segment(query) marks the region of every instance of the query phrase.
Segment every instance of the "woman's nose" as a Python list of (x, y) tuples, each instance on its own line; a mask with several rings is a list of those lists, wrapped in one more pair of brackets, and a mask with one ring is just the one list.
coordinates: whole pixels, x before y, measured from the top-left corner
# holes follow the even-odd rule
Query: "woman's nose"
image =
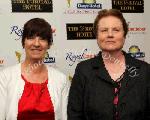
[(113, 36), (113, 32), (110, 28), (108, 31), (108, 36)]
[(37, 38), (35, 38), (34, 42), (34, 46), (40, 46), (40, 40)]

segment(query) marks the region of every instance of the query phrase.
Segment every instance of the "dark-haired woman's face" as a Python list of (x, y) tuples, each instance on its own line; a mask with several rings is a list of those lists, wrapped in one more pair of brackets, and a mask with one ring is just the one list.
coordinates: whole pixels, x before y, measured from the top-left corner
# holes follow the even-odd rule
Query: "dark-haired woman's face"
[(36, 37), (25, 38), (24, 46), (26, 54), (26, 59), (31, 60), (42, 60), (44, 58), (45, 54), (47, 51), (47, 49), (49, 49), (48, 41), (41, 38), (42, 37), (34, 36)]

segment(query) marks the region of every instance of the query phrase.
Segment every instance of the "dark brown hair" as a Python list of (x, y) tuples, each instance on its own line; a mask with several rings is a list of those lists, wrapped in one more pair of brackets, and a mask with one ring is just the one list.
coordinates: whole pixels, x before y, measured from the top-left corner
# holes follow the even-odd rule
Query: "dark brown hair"
[(22, 45), (24, 48), (25, 38), (28, 38), (37, 36), (42, 38), (42, 39), (47, 41), (49, 46), (50, 45), (51, 45), (53, 41), (52, 40), (52, 31), (51, 26), (48, 22), (41, 18), (35, 18), (31, 19), (24, 24), (22, 39)]
[(125, 38), (128, 32), (128, 25), (124, 17), (123, 18), (123, 14), (118, 10), (116, 9), (112, 9), (106, 10), (108, 9), (104, 9), (100, 11), (99, 10), (98, 14), (95, 19), (94, 24), (94, 32), (97, 37), (98, 29), (98, 24), (100, 20), (104, 17), (111, 16), (118, 17), (116, 18), (120, 19), (121, 23), (122, 22), (124, 32), (124, 36)]

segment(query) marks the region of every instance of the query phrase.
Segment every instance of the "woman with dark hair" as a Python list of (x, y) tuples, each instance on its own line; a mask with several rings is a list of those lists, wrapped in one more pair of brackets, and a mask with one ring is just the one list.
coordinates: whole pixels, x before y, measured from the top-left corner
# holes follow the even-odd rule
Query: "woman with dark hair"
[(43, 62), (45, 54), (52, 44), (52, 31), (51, 26), (48, 22), (41, 18), (34, 18), (25, 23), (23, 32), (22, 41), (22, 45), (25, 50), (26, 55), (24, 61), (20, 64), (15, 65), (4, 69), (0, 72), (0, 120), (67, 120), (66, 110), (67, 104), (67, 99), (69, 88), (69, 82), (64, 74), (55, 69), (44, 64)]
[(77, 65), (75, 73), (72, 82), (69, 95), (68, 102), (68, 120), (150, 120), (150, 65), (147, 63), (133, 58), (126, 53), (122, 50), (128, 30), (128, 25), (122, 14), (119, 10), (113, 9), (108, 10), (104, 9), (104, 10), (100, 11), (97, 16), (94, 23), (94, 29), (99, 47), (102, 51), (96, 57), (82, 62)]

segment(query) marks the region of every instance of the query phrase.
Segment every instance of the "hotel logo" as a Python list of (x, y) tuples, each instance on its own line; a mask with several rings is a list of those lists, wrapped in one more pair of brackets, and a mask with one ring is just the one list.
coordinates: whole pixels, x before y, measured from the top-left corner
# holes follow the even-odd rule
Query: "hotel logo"
[(112, 8), (117, 9), (119, 9), (121, 12), (126, 13), (144, 13), (144, 0), (112, 0)]
[(92, 40), (96, 39), (95, 35), (93, 31), (93, 24), (91, 23), (72, 23), (70, 24), (69, 22), (67, 25), (66, 23), (67, 36), (67, 40)]
[(12, 6), (12, 12), (53, 12), (53, 7), (52, 0), (11, 0)]

